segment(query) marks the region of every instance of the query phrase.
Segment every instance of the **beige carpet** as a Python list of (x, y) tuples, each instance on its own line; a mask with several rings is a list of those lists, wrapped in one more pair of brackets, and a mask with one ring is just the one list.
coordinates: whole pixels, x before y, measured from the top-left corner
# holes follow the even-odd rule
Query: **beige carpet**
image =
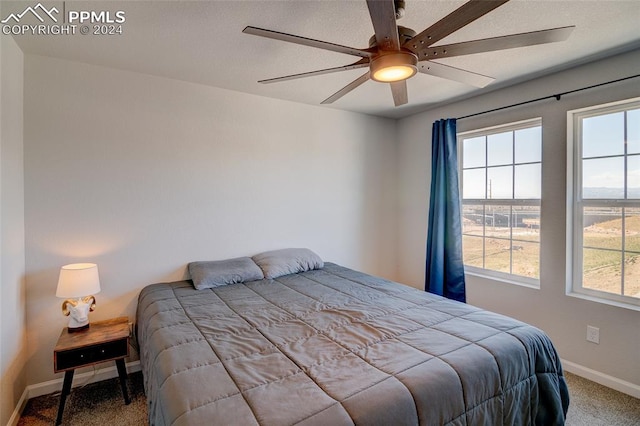
[[(87, 426), (130, 426), (147, 425), (147, 411), (141, 372), (129, 374), (128, 385), (131, 402), (128, 406), (124, 404), (119, 382), (117, 378), (87, 385), (81, 388), (73, 388), (66, 402), (63, 419), (63, 425)], [(58, 406), (60, 399), (59, 393), (34, 398), (29, 400), (19, 421), (17, 426), (36, 426), (45, 425), (49, 426), (55, 424)]]
[[(143, 391), (141, 372), (129, 375), (129, 388), (132, 401), (130, 405), (124, 405), (118, 380), (113, 379), (73, 389), (66, 405), (63, 420), (63, 425), (94, 426), (110, 426), (147, 425), (146, 401)], [(571, 401), (566, 424), (570, 426), (640, 426), (640, 400), (610, 389), (574, 375), (566, 373), (570, 391)], [(28, 403), (18, 425), (27, 426), (52, 425), (55, 421), (59, 399), (58, 393), (31, 399)]]
[(640, 400), (569, 373), (565, 373), (570, 393), (570, 403), (566, 425), (572, 426), (640, 426)]

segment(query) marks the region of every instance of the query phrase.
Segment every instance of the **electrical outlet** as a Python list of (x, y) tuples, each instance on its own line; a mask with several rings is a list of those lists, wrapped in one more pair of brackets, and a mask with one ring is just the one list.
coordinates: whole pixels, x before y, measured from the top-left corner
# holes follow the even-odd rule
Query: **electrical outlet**
[(598, 344), (599, 344), (599, 328), (588, 325), (587, 328), (586, 340), (593, 343)]

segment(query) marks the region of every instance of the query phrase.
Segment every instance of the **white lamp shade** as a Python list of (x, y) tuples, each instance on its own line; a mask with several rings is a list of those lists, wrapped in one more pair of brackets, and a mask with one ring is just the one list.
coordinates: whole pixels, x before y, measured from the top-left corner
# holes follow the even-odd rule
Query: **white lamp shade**
[(100, 285), (97, 265), (90, 263), (67, 264), (61, 268), (56, 292), (56, 296), (60, 298), (78, 298), (96, 294), (100, 292)]

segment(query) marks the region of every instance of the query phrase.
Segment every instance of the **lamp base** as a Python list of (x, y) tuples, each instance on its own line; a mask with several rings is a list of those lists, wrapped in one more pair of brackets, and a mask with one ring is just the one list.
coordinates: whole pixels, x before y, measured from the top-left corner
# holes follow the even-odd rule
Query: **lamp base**
[(78, 327), (68, 327), (68, 331), (69, 333), (80, 332), (88, 329), (90, 325), (87, 323), (86, 325)]
[(69, 332), (81, 331), (89, 327), (89, 313), (93, 311), (95, 307), (95, 296), (87, 296), (74, 299), (68, 299), (63, 302), (62, 309), (63, 314), (70, 317), (68, 325)]

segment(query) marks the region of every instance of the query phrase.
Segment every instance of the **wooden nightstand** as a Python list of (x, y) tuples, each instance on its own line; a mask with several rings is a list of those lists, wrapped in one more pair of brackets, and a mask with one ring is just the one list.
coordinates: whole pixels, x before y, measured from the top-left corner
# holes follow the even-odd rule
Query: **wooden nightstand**
[(63, 329), (54, 351), (54, 372), (65, 372), (63, 387), (56, 421), (56, 425), (61, 425), (66, 398), (70, 393), (75, 369), (103, 362), (115, 360), (125, 404), (130, 404), (126, 381), (127, 375), (124, 359), (129, 353), (129, 322), (127, 316), (104, 321), (92, 322), (87, 330), (70, 333), (67, 328)]

